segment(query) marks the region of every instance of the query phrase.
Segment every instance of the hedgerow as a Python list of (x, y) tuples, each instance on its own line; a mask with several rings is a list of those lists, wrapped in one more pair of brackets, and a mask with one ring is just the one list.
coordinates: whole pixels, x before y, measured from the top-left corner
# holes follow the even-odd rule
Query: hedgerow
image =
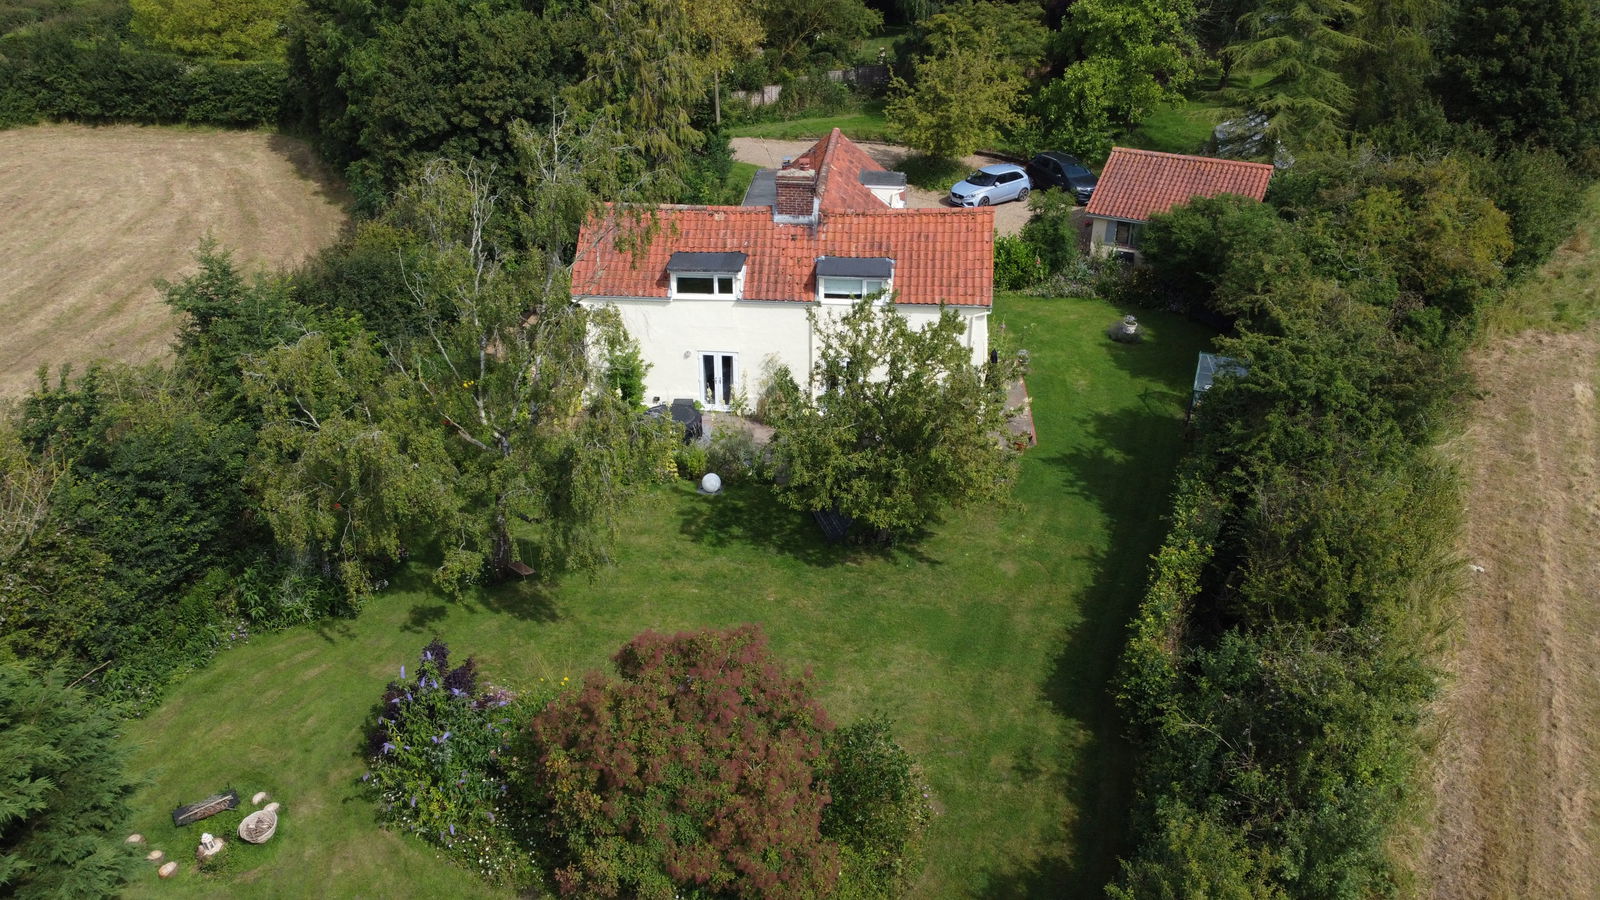
[[(1219, 340), (1220, 351), (1246, 364), (1246, 374), (1219, 379), (1194, 411), (1195, 446), (1175, 497), (1173, 523), (1128, 638), (1117, 692), (1139, 748), (1138, 850), (1126, 860), (1114, 896), (1370, 897), (1397, 891), (1387, 842), (1412, 793), (1422, 709), (1436, 688), (1434, 625), (1451, 586), (1458, 489), (1454, 473), (1431, 448), (1449, 432), (1465, 386), (1460, 359), (1480, 306), (1492, 297), (1511, 247), (1505, 216), (1470, 194), (1464, 171), (1456, 162), (1397, 159), (1304, 164), (1287, 185), (1284, 217), (1231, 200), (1200, 203), (1153, 222), (1147, 252), (1170, 254), (1156, 269), (1169, 282), (1191, 271), (1188, 298), (1236, 318), (1236, 336)], [(1272, 271), (1262, 277), (1259, 236), (1270, 236)], [(1417, 244), (1430, 246), (1440, 258), (1416, 265)]]
[(131, 122), (145, 124), (198, 124), (247, 127), (277, 124), (284, 99), (288, 67), (281, 61), (245, 62), (188, 58), (129, 47), (112, 38), (83, 42), (62, 34), (48, 33), (0, 39), (0, 127), (23, 125), (51, 119), (91, 122)]

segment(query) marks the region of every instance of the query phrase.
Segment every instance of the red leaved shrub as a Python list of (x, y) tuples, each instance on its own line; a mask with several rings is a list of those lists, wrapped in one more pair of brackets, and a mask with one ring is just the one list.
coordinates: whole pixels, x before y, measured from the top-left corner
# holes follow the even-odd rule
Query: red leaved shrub
[(807, 679), (789, 674), (773, 658), (758, 626), (666, 636), (648, 632), (629, 643), (614, 657), (619, 679), (590, 674), (580, 690), (558, 697), (528, 723), (517, 754), (517, 786), (543, 835), (558, 889), (566, 895), (672, 897), (676, 888), (694, 888), (719, 896), (745, 898), (809, 897), (830, 894), (839, 869), (837, 846), (819, 833), (828, 794), (813, 773), (832, 723), (811, 696)]

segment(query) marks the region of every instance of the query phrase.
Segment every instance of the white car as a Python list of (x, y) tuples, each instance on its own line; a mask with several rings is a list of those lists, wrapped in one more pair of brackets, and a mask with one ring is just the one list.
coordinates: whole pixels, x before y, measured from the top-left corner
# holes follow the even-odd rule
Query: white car
[(1023, 167), (1012, 164), (997, 164), (983, 167), (952, 187), (949, 198), (953, 205), (969, 207), (981, 207), (1011, 200), (1025, 201), (1031, 191), (1032, 183)]

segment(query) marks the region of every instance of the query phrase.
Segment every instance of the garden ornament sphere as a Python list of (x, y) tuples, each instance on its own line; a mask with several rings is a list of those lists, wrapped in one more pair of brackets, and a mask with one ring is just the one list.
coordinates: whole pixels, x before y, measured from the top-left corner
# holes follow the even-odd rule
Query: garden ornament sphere
[(707, 473), (702, 479), (700, 485), (702, 492), (709, 494), (714, 494), (720, 491), (722, 484), (721, 478), (715, 473)]

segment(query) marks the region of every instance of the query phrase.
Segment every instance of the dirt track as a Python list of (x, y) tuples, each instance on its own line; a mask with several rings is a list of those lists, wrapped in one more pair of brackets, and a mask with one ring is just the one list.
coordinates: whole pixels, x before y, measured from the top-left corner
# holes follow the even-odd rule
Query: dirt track
[[(784, 159), (798, 156), (813, 145), (815, 141), (794, 141), (754, 138), (733, 138), (730, 143), (736, 160), (767, 168), (775, 168), (781, 165)], [(1018, 233), (1029, 218), (1028, 204), (1019, 202), (1008, 202), (995, 206), (995, 228), (1002, 235), (1014, 235)], [(869, 142), (856, 142), (866, 153), (885, 168), (894, 169), (910, 152), (907, 148), (892, 144)], [(944, 194), (908, 187), (907, 205), (916, 208), (927, 208), (945, 206)], [(975, 169), (997, 161), (986, 157), (973, 156), (965, 159), (965, 163)]]
[(294, 264), (334, 239), (346, 221), (342, 199), (304, 144), (292, 139), (261, 133), (60, 125), (0, 131), (0, 321), (0, 398), (17, 396), (32, 385), (37, 367), (71, 362), (78, 371), (91, 359), (143, 361), (166, 355), (175, 325), (152, 283), (158, 278), (175, 279), (192, 270), (192, 252), (203, 237), (210, 235), (249, 268)]
[(1462, 600), (1451, 667), (1454, 678), (1438, 705), (1442, 740), (1434, 755), (1432, 777), (1436, 806), (1419, 865), (1423, 894), (1439, 898), (1591, 898), (1600, 895), (1600, 514), (1600, 408), (1600, 329), (1573, 335), (1529, 333), (1498, 341), (1475, 355), (1472, 368), (1485, 395), (1476, 405), (1461, 464), (1467, 481), (1465, 553), (1472, 569)]

